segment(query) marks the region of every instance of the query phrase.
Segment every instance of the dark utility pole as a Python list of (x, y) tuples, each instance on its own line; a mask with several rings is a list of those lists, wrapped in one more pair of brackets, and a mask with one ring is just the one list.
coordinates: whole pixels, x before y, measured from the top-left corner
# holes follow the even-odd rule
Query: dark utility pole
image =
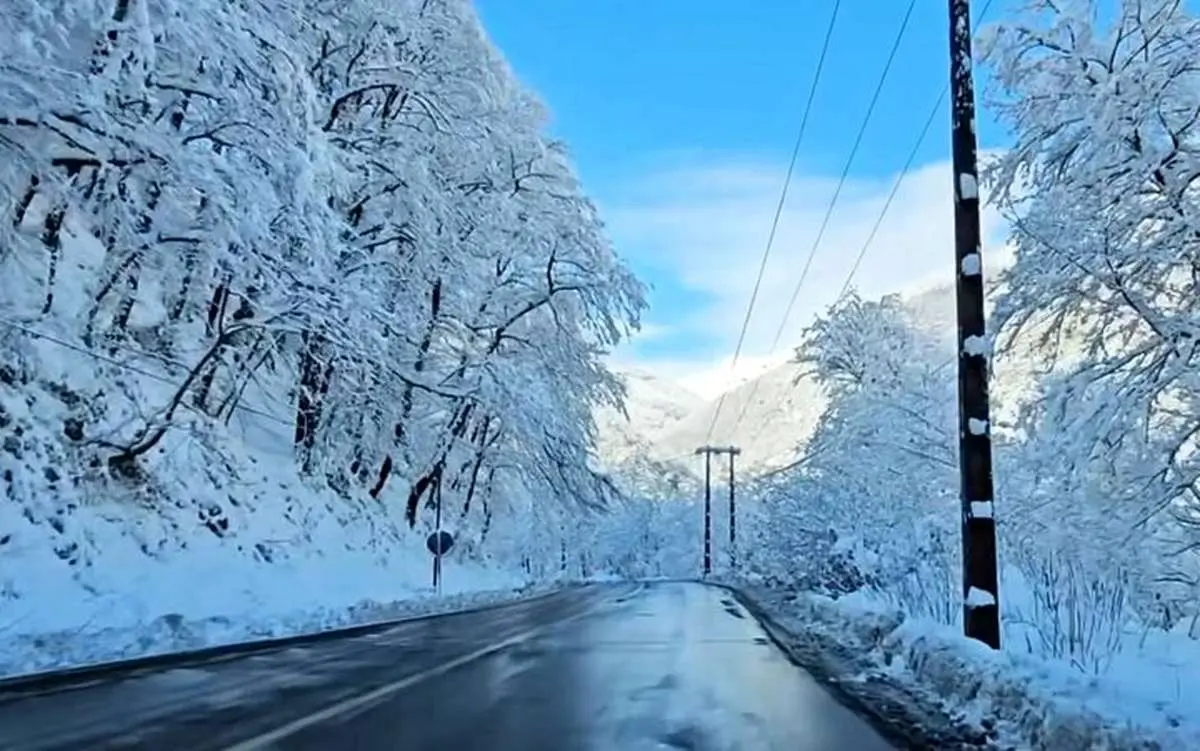
[(711, 460), (712, 452), (704, 448), (696, 449), (696, 454), (705, 454), (705, 488), (704, 511), (703, 548), (703, 575), (707, 577), (711, 572), (711, 530), (712, 526), (711, 517)]
[(970, 0), (949, 0), (952, 122), (952, 160), (954, 176), (954, 215), (955, 220), (959, 419), (963, 560), (964, 633), (998, 650), (1000, 646), (1000, 624), (998, 602), (998, 572), (993, 497), (993, 478), (988, 389), (988, 354), (985, 344), (984, 284), (981, 245), (974, 92), (972, 70)]
[(705, 456), (705, 499), (704, 522), (704, 575), (710, 575), (712, 567), (712, 528), (711, 505), (711, 461), (713, 455), (729, 454), (729, 464), (729, 533), (731, 566), (736, 565), (736, 516), (735, 493), (735, 457), (741, 453), (739, 448), (733, 446), (725, 447), (704, 446), (696, 449), (695, 454)]
[(740, 449), (731, 446), (728, 450), (729, 456), (729, 528), (730, 562), (731, 571), (736, 569), (737, 561), (736, 534), (736, 506), (735, 489), (736, 485), (735, 474), (735, 457), (740, 454)]

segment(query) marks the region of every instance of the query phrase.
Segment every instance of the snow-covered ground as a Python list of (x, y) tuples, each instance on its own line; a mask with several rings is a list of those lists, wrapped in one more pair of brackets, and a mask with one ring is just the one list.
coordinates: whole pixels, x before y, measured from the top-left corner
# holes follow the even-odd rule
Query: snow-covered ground
[(335, 629), (501, 604), (551, 591), (557, 585), (548, 583), (501, 589), (476, 591), (461, 588), (468, 582), (464, 581), (456, 588), (449, 581), (440, 596), (430, 589), (408, 593), (410, 598), (388, 602), (362, 601), (348, 607), (312, 604), (274, 613), (251, 611), (235, 615), (186, 619), (175, 613), (160, 616), (148, 622), (123, 626), (98, 626), (86, 629), (6, 636), (0, 651), (0, 679), (68, 667), (75, 667), (141, 657), (191, 651), (199, 649), (322, 632)]
[[(613, 251), (565, 156), (544, 134), (545, 112), (492, 45), (469, 2), (306, 5), (198, 2), (175, 5), (57, 1), (0, 12), (0, 285), (0, 672), (10, 673), (313, 629), (431, 607), (426, 539), (438, 518), (457, 541), (445, 562), (446, 592), (507, 597), (528, 581), (560, 575), (560, 540), (534, 531), (537, 523), (561, 536), (577, 505), (597, 509), (615, 493), (586, 467), (592, 429), (587, 407), (616, 391), (598, 357), (636, 328), (644, 303), (643, 287)], [(534, 174), (546, 190), (519, 189)], [(507, 158), (531, 173), (497, 167)]]
[[(319, 481), (302, 477), (294, 460), (288, 408), (267, 386), (248, 387), (245, 404), (225, 425), (186, 409), (156, 449), (144, 456), (135, 475), (104, 472), (105, 441), (123, 434), (168, 401), (182, 376), (168, 359), (127, 348), (109, 357), (72, 344), (73, 307), (88, 294), (82, 288), (60, 297), (60, 317), (24, 323), (7, 318), (0, 327), (0, 351), (10, 354), (0, 370), (0, 676), (256, 639), (282, 636), (514, 597), (529, 581), (517, 568), (494, 565), (468, 541), (451, 551), (444, 566), (443, 597), (434, 596), (424, 528), (409, 529), (391, 510), (362, 493), (340, 494)], [(69, 226), (66, 245), (77, 266), (59, 279), (64, 288), (77, 282), (98, 248), (95, 240)], [(6, 309), (20, 311), (38, 285), (4, 285)], [(27, 258), (19, 252), (0, 265), (0, 278), (21, 279), (13, 268)], [(132, 311), (135, 325), (147, 314), (148, 295)]]
[(907, 704), (901, 712), (909, 724), (923, 724), (937, 736), (988, 738), (989, 747), (1066, 751), (1074, 749), (1162, 749), (1166, 751), (1200, 748), (1200, 644), (1182, 634), (1156, 633), (1129, 634), (1129, 641), (1101, 674), (1087, 674), (1062, 661), (1035, 656), (1017, 640), (998, 653), (962, 636), (957, 629), (923, 618), (908, 616), (882, 599), (862, 591), (835, 599), (824, 595), (743, 583), (737, 588), (783, 630), (775, 635), (790, 645), (799, 662), (821, 661), (822, 669), (846, 694), (879, 708), (884, 697)]
[[(101, 378), (87, 356), (25, 334), (10, 345), (46, 376), (17, 387), (0, 382), (0, 473), (5, 477), (6, 497), (0, 513), (0, 676), (261, 638), (283, 636), (515, 597), (527, 584), (524, 576), (455, 549), (445, 562), (442, 598), (431, 589), (431, 564), (422, 529), (410, 530), (371, 500), (342, 497), (301, 479), (287, 453), (291, 441), (270, 420), (253, 414), (239, 415), (225, 431), (199, 420), (165, 440), (164, 448), (146, 460), (144, 477), (122, 480), (88, 470), (88, 449), (61, 440), (62, 427), (91, 399)], [(127, 373), (128, 386), (151, 391), (144, 401), (156, 404), (165, 395), (153, 392), (156, 380)], [(106, 401), (110, 417), (132, 412), (136, 406), (113, 396)]]

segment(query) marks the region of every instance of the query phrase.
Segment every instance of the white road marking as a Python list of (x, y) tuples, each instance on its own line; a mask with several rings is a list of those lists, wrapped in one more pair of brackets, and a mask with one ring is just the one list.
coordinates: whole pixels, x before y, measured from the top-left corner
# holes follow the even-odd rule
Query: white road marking
[(305, 729), (349, 713), (424, 681), (446, 673), (471, 662), (524, 642), (544, 631), (591, 614), (599, 610), (602, 605), (609, 604), (607, 600), (598, 605), (571, 616), (530, 630), (381, 687), (329, 706), (255, 737), (227, 747), (224, 751), (254, 751), (265, 748)]

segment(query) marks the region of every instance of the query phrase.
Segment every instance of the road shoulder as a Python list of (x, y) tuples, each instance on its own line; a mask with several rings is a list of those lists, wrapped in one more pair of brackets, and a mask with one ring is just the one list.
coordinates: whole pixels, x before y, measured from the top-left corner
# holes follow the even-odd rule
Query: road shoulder
[(941, 749), (1002, 748), (984, 733), (945, 711), (941, 702), (912, 685), (896, 679), (879, 670), (865, 654), (861, 645), (848, 635), (844, 641), (832, 638), (824, 629), (803, 629), (791, 624), (785, 626), (778, 614), (787, 610), (792, 593), (760, 587), (724, 585), (760, 623), (779, 647), (795, 664), (808, 672), (844, 705), (867, 720), (899, 748), (920, 749)]

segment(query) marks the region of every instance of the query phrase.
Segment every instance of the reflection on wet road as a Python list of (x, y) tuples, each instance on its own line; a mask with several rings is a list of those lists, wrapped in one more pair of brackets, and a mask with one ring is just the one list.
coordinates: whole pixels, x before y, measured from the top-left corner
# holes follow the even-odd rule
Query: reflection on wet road
[[(102, 716), (107, 707), (110, 722), (93, 721), (91, 733), (60, 737), (59, 744), (12, 745), (8, 732), (22, 702), (0, 703), (0, 748), (209, 748), (305, 750), (330, 749), (426, 749), (539, 751), (672, 749), (769, 751), (773, 749), (874, 751), (893, 747), (782, 655), (753, 618), (724, 591), (699, 584), (666, 582), (576, 589), (518, 606), (409, 623), (385, 634), (133, 679), (118, 684), (25, 700), (25, 721)], [(175, 686), (174, 699), (156, 713), (146, 694), (162, 700), (164, 686)], [(142, 726), (136, 730), (111, 721), (113, 715)]]
[(683, 749), (710, 750), (887, 749), (892, 747), (785, 659), (755, 621), (723, 591), (697, 584), (667, 583), (650, 585), (626, 603), (606, 607), (593, 616), (567, 623), (525, 644), (460, 668), (368, 711), (301, 732), (279, 747), (285, 749), (363, 748), (532, 749)]

